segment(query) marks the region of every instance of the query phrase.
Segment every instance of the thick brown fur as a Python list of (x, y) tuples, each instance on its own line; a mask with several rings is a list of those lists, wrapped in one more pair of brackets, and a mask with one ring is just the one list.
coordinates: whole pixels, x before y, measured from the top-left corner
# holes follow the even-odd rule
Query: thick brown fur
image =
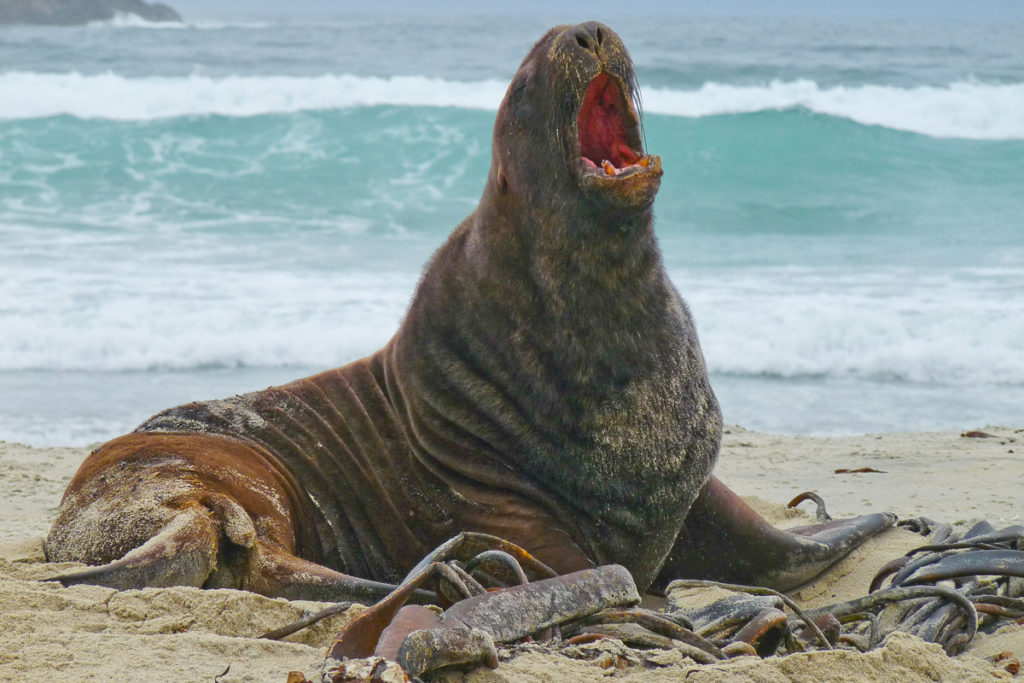
[[(709, 480), (720, 440), (721, 419), (689, 312), (664, 272), (650, 210), (661, 176), (660, 159), (620, 178), (582, 168), (575, 125), (585, 92), (596, 74), (610, 75), (620, 91), (629, 146), (642, 155), (633, 68), (621, 41), (608, 27), (593, 23), (549, 30), (525, 58), (500, 107), (494, 130), (492, 166), (479, 207), (457, 227), (427, 266), (404, 321), (393, 339), (373, 356), (308, 379), (231, 399), (190, 404), (166, 411), (93, 453), (72, 481), (46, 545), (49, 559), (107, 563), (158, 535), (170, 524), (186, 511), (205, 525), (215, 541), (190, 541), (200, 559), (187, 567), (196, 585), (235, 585), (270, 594), (302, 594), (305, 587), (331, 586), (339, 574), (395, 582), (426, 552), (460, 530), (492, 533), (522, 545), (561, 573), (608, 562), (627, 566), (643, 591), (654, 582), (673, 548), (685, 570), (686, 536), (677, 543), (691, 507)], [(174, 582), (182, 569), (165, 570)]]

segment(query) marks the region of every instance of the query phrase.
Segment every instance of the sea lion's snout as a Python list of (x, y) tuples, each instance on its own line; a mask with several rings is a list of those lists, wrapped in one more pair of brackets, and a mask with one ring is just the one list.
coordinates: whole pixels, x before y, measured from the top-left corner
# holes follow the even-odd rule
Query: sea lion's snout
[(577, 202), (583, 210), (608, 214), (613, 223), (628, 215), (649, 210), (660, 184), (662, 160), (644, 152), (639, 103), (639, 90), (630, 57), (621, 39), (612, 29), (595, 21), (580, 24), (554, 26), (535, 44), (512, 79), (495, 120), (489, 190), (496, 195), (525, 200), (534, 209), (544, 206), (564, 212), (567, 200)]
[(592, 21), (579, 24), (571, 29), (572, 34), (578, 45), (584, 49), (589, 50), (597, 54), (602, 46), (604, 37), (608, 31), (607, 27), (597, 22)]

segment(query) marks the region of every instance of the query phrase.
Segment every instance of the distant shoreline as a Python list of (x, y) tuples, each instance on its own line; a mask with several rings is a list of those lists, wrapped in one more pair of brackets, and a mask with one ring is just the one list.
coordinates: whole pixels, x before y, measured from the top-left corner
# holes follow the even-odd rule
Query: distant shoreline
[(161, 3), (148, 3), (141, 0), (8, 0), (0, 6), (0, 25), (32, 25), (69, 26), (84, 25), (92, 22), (110, 20), (121, 14), (134, 15), (145, 21), (156, 22), (182, 22), (181, 16), (169, 6)]

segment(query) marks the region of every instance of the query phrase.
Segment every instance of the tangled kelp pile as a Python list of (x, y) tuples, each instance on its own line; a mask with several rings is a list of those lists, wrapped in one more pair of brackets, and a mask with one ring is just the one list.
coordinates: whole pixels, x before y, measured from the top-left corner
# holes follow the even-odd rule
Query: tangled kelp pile
[[(926, 519), (912, 519), (900, 524), (929, 538), (925, 544), (883, 566), (864, 597), (804, 611), (791, 598), (770, 589), (682, 579), (667, 586), (665, 607), (658, 611), (638, 607), (639, 596), (627, 571), (614, 565), (558, 576), (519, 548), (493, 537), (465, 533), (428, 556), (396, 592), (359, 616), (339, 634), (325, 661), (320, 680), (332, 682), (430, 677), (457, 668), (489, 666), (530, 651), (557, 652), (576, 659), (600, 659), (599, 666), (637, 664), (651, 668), (678, 662), (678, 654), (705, 665), (741, 656), (766, 657), (819, 650), (846, 649), (864, 653), (878, 648), (893, 633), (910, 633), (955, 655), (967, 647), (979, 631), (991, 631), (1024, 617), (1024, 527), (1014, 526), (999, 530), (982, 521), (961, 532)], [(409, 596), (433, 581), (445, 610), (403, 604)], [(478, 554), (464, 561), (457, 556), (467, 548)], [(1019, 664), (1007, 660), (1005, 669), (1014, 674)], [(294, 671), (289, 683), (307, 680)], [(819, 518), (828, 517), (819, 499)]]

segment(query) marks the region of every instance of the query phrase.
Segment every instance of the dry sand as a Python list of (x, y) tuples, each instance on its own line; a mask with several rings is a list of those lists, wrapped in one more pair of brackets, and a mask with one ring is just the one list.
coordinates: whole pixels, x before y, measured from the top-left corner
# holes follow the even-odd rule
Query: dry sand
[[(72, 680), (269, 681), (283, 683), (291, 669), (315, 677), (327, 646), (345, 614), (277, 643), (254, 637), (320, 606), (314, 603), (273, 600), (239, 591), (177, 588), (123, 591), (87, 586), (64, 588), (37, 580), (70, 565), (46, 565), (42, 560), (40, 542), (55, 514), (62, 490), (89, 449), (35, 448), (0, 442), (0, 680)], [(1024, 429), (980, 427), (996, 438), (962, 438), (959, 432), (872, 435), (836, 438), (767, 435), (730, 427), (716, 474), (780, 526), (805, 522), (807, 513), (787, 510), (782, 505), (798, 492), (813, 489), (824, 497), (833, 516), (885, 510), (949, 522), (985, 518), (997, 525), (1021, 523), (1024, 509)], [(537, 651), (524, 653), (493, 671), (480, 670), (452, 677), (469, 681), (595, 681), (611, 677), (639, 681), (901, 681), (987, 681), (1014, 676), (986, 659), (1005, 650), (1024, 660), (1024, 626), (1010, 626), (994, 636), (980, 636), (969, 652), (954, 659), (912, 636), (892, 636), (884, 647), (864, 655), (847, 652), (813, 653), (758, 660), (749, 657), (714, 666), (700, 667), (673, 651), (653, 651), (642, 657), (609, 641), (592, 644), (603, 652), (581, 660)], [(920, 537), (895, 528), (867, 544), (811, 585), (793, 594), (803, 605), (820, 605), (864, 595), (870, 577), (883, 563), (920, 543)], [(884, 473), (836, 474), (834, 469), (871, 467)]]

